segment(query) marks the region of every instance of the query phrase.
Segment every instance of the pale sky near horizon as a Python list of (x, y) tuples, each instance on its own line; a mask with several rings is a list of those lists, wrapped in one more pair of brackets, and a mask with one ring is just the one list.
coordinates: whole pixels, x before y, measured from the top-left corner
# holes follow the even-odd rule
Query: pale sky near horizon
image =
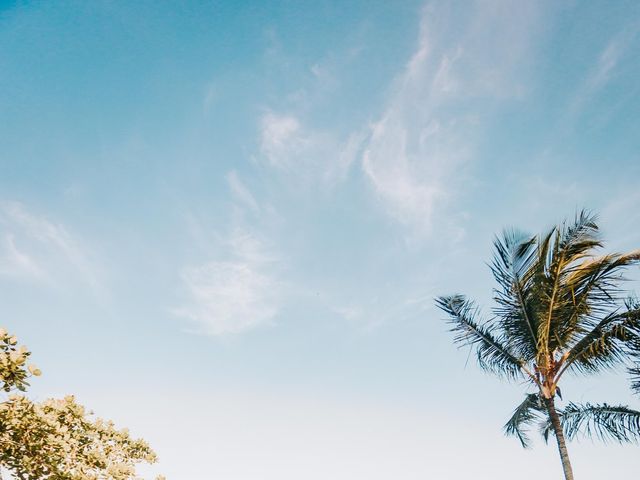
[[(74, 393), (80, 402), (150, 441), (161, 461), (150, 470), (173, 480), (312, 480), (515, 479), (561, 478), (556, 449), (539, 441), (528, 451), (500, 431), (526, 388), (484, 375), (464, 350), (457, 350), (433, 298), (458, 291), (476, 298), (488, 310), (493, 285), (488, 266), (493, 236), (509, 225), (537, 233), (585, 208), (598, 212), (608, 250), (622, 251), (640, 247), (640, 3), (633, 1), (316, 1), (312, 2), (198, 1), (0, 1), (0, 322), (28, 345), (44, 375), (32, 383), (36, 398)], [(569, 444), (577, 479), (626, 478), (640, 468), (639, 446), (603, 445), (586, 440)], [(624, 374), (570, 380), (562, 390), (569, 400), (627, 404), (640, 409), (640, 398), (631, 396)], [(630, 274), (629, 290), (640, 291), (638, 271)]]

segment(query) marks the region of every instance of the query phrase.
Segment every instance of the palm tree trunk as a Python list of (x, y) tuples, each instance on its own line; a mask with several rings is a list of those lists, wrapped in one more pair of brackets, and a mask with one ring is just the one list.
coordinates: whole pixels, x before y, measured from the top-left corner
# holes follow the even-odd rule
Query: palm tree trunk
[(558, 414), (555, 408), (554, 399), (552, 398), (545, 399), (547, 408), (552, 424), (557, 442), (558, 448), (562, 463), (565, 479), (566, 480), (574, 480), (573, 472), (567, 450), (563, 431)]

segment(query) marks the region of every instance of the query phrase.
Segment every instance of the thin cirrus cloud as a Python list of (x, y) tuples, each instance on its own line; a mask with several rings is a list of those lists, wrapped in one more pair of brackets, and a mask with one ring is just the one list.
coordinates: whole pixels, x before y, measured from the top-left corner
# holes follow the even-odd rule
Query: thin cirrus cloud
[(615, 77), (616, 72), (620, 65), (625, 60), (625, 56), (631, 51), (640, 30), (640, 22), (637, 22), (633, 25), (623, 29), (611, 38), (598, 56), (596, 61), (587, 74), (585, 79), (582, 84), (576, 91), (567, 110), (569, 116), (575, 116), (588, 102), (593, 96), (606, 87), (609, 82)]
[(594, 91), (604, 86), (611, 78), (619, 64), (632, 46), (640, 30), (640, 22), (636, 21), (634, 25), (624, 29), (612, 38), (600, 55), (596, 64), (587, 79), (585, 87), (587, 91)]
[(274, 272), (280, 260), (268, 247), (268, 242), (257, 232), (255, 227), (249, 227), (243, 219), (247, 214), (259, 215), (261, 210), (254, 196), (234, 171), (227, 175), (228, 186), (234, 199), (234, 215), (231, 231), (225, 238), (218, 237), (219, 249), (227, 252), (224, 258), (208, 259), (199, 264), (183, 268), (181, 275), (182, 284), (188, 299), (182, 307), (173, 310), (174, 314), (190, 321), (195, 327), (196, 332), (214, 336), (242, 333), (253, 329), (271, 324), (279, 310), (281, 283)]
[[(374, 122), (362, 156), (362, 169), (386, 212), (400, 223), (419, 233), (430, 233), (434, 219), (457, 193), (467, 165), (474, 157), (475, 146), (482, 129), (483, 120), (491, 111), (486, 102), (518, 98), (527, 91), (517, 71), (524, 68), (523, 59), (530, 56), (532, 34), (535, 30), (538, 16), (532, 7), (497, 2), (493, 4), (479, 3), (469, 9), (462, 25), (444, 21), (450, 14), (451, 4), (433, 2), (425, 8), (422, 18), (418, 46), (405, 68), (396, 80), (386, 108), (378, 121)], [(451, 32), (442, 29), (441, 25), (454, 25), (462, 31)]]
[(541, 22), (539, 10), (535, 5), (517, 5), (500, 2), (475, 2), (465, 7), (463, 13), (454, 11), (455, 6), (447, 2), (430, 2), (423, 10), (417, 46), (403, 70), (392, 83), (387, 101), (377, 119), (348, 133), (315, 129), (294, 110), (287, 113), (267, 112), (260, 117), (260, 153), (265, 162), (275, 170), (313, 179), (323, 179), (330, 185), (345, 180), (353, 165), (360, 163), (361, 172), (375, 195), (375, 204), (400, 224), (419, 235), (430, 234), (434, 220), (460, 192), (466, 170), (474, 159), (476, 146), (490, 115), (498, 103), (521, 98), (527, 93), (526, 77), (533, 53), (532, 40)]
[(275, 169), (312, 181), (320, 180), (326, 185), (332, 185), (345, 179), (351, 167), (357, 159), (366, 134), (363, 130), (344, 135), (340, 135), (334, 132), (320, 130), (308, 127), (293, 113), (283, 114), (269, 111), (260, 118), (260, 153), (269, 165)]
[(231, 171), (227, 175), (226, 179), (231, 193), (234, 199), (242, 206), (246, 207), (254, 213), (259, 213), (261, 209), (253, 194), (251, 192), (240, 179), (238, 175), (235, 171)]
[(203, 333), (216, 336), (231, 333), (240, 333), (269, 323), (277, 312), (277, 308), (271, 297), (274, 281), (268, 274), (262, 273), (257, 265), (240, 258), (232, 261), (214, 261), (198, 266), (185, 269), (182, 274), (182, 279), (191, 297), (190, 305), (174, 311), (179, 315), (192, 321), (202, 329)]
[[(432, 2), (424, 9), (417, 46), (404, 69), (394, 80), (386, 103), (378, 120), (351, 131), (312, 128), (313, 118), (292, 108), (285, 112), (267, 110), (259, 119), (259, 159), (271, 168), (274, 174), (285, 174), (303, 180), (325, 180), (319, 184), (332, 185), (344, 180), (355, 165), (375, 196), (374, 205), (410, 231), (420, 236), (430, 234), (435, 219), (442, 214), (461, 188), (465, 170), (474, 158), (476, 143), (483, 132), (482, 122), (497, 102), (512, 101), (523, 96), (526, 91), (524, 67), (532, 52), (531, 41), (540, 17), (533, 6), (515, 8), (507, 2), (477, 3), (464, 14), (462, 25), (441, 20), (457, 17), (450, 3)], [(229, 238), (230, 256), (183, 270), (182, 279), (192, 299), (191, 305), (178, 312), (200, 325), (210, 334), (238, 333), (269, 323), (276, 315), (280, 305), (272, 294), (278, 282), (273, 275), (274, 261), (252, 258), (235, 243), (241, 238), (250, 238), (258, 245), (256, 229), (237, 226)], [(243, 211), (239, 218), (260, 215), (259, 203), (233, 171), (227, 178), (235, 209)], [(356, 321), (362, 314), (362, 306), (347, 304), (339, 313)], [(459, 233), (459, 226), (445, 224)]]
[(21, 251), (16, 244), (15, 235), (12, 233), (5, 233), (2, 244), (3, 253), (0, 262), (0, 275), (2, 275), (40, 280), (45, 280), (47, 276), (42, 267), (28, 253)]
[(310, 146), (311, 140), (302, 130), (299, 120), (293, 115), (279, 114), (269, 112), (264, 114), (261, 120), (261, 141), (260, 148), (262, 153), (268, 161), (271, 166), (279, 168), (290, 168), (292, 164), (301, 153)]
[(81, 240), (63, 225), (31, 211), (19, 202), (8, 201), (0, 203), (0, 275), (53, 286), (84, 284), (99, 294), (103, 289), (97, 274), (95, 263), (91, 261), (87, 248)]

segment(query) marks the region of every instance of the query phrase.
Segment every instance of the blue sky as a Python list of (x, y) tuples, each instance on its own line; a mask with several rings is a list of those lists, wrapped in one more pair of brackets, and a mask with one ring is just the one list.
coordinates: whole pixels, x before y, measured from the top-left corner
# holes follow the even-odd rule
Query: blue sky
[[(522, 396), (522, 388), (485, 376), (454, 346), (432, 298), (440, 294), (464, 291), (488, 305), (493, 284), (487, 267), (493, 235), (509, 225), (540, 232), (585, 206), (598, 212), (611, 251), (640, 246), (640, 135), (640, 5), (636, 2), (486, 2), (468, 2), (28, 2), (0, 2), (0, 311), (2, 322), (30, 346), (45, 375), (33, 384), (36, 397), (74, 392), (81, 401), (149, 440), (161, 456), (157, 470), (174, 479), (276, 480), (323, 479), (512, 478), (512, 469), (528, 465), (518, 478), (560, 475), (556, 450), (541, 444), (526, 452), (500, 428)], [(636, 447), (600, 446), (587, 441), (570, 446), (577, 478), (612, 478), (640, 468)], [(628, 403), (638, 409), (621, 376), (570, 382), (562, 391), (571, 399)]]

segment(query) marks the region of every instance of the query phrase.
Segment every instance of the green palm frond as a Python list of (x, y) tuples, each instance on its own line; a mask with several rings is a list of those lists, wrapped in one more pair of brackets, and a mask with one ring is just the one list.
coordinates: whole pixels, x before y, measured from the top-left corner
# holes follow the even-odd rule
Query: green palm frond
[(602, 243), (599, 234), (599, 228), (596, 223), (597, 216), (585, 210), (581, 210), (576, 216), (572, 224), (566, 222), (559, 228), (560, 234), (559, 248), (565, 258), (574, 261), (584, 257), (595, 248), (602, 247)]
[(459, 295), (439, 297), (436, 301), (437, 306), (449, 315), (449, 322), (452, 326), (451, 331), (455, 333), (454, 342), (461, 346), (470, 346), (476, 349), (478, 364), (484, 369), (497, 375), (512, 378), (521, 377), (523, 361), (517, 358), (503, 343), (503, 339), (495, 335), (496, 325), (481, 324), (477, 319), (479, 312), (474, 303)]
[(628, 267), (640, 263), (640, 250), (627, 253), (602, 255), (602, 245), (595, 216), (583, 210), (573, 219), (551, 229), (542, 235), (534, 237), (514, 230), (508, 230), (494, 240), (494, 255), (490, 267), (495, 280), (493, 317), (483, 321), (475, 304), (459, 294), (436, 299), (437, 306), (448, 314), (455, 343), (473, 349), (482, 368), (511, 379), (520, 378), (537, 387), (537, 393), (528, 393), (504, 426), (505, 435), (517, 437), (524, 448), (529, 446), (529, 431), (532, 426), (538, 427), (546, 442), (551, 434), (556, 438), (566, 478), (573, 478), (565, 442), (580, 435), (621, 442), (634, 442), (640, 440), (640, 412), (618, 405), (568, 404), (564, 410), (556, 409), (555, 396), (560, 397), (559, 381), (565, 372), (572, 371), (589, 374), (622, 364), (629, 368), (633, 390), (640, 395), (640, 300), (623, 302), (623, 275)]
[(636, 394), (640, 394), (640, 365), (636, 366), (628, 369), (628, 371), (631, 376), (631, 388)]
[(510, 436), (516, 436), (519, 440), (523, 448), (528, 448), (530, 441), (528, 437), (526, 427), (535, 422), (540, 421), (540, 416), (546, 416), (546, 414), (541, 396), (537, 393), (533, 394), (527, 394), (524, 401), (515, 409), (513, 415), (504, 426), (505, 435)]
[(625, 268), (640, 261), (640, 250), (635, 250), (624, 254), (611, 254), (599, 256), (593, 256), (567, 269), (565, 281), (567, 290), (570, 290), (574, 297), (575, 302), (580, 301), (585, 304), (589, 300), (596, 300), (606, 303), (621, 299), (616, 295), (624, 291), (619, 288), (620, 281), (624, 280), (623, 272)]
[(624, 280), (624, 272), (626, 268), (640, 262), (640, 249), (624, 254), (613, 254), (589, 258), (567, 270), (563, 294), (570, 300), (568, 316), (565, 323), (571, 330), (579, 320), (601, 317), (603, 313), (608, 312), (618, 304), (626, 292), (619, 286)]
[[(573, 403), (569, 403), (566, 408), (558, 412), (567, 439), (572, 440), (579, 436), (584, 436), (588, 438), (597, 438), (602, 441), (614, 441), (622, 443), (637, 442), (640, 438), (640, 412), (621, 405), (616, 406), (606, 404), (596, 405), (588, 403), (582, 405)], [(549, 420), (542, 425), (542, 434), (546, 441), (553, 430)]]
[[(629, 343), (629, 350), (633, 360), (635, 361), (635, 365), (629, 368), (628, 372), (631, 376), (631, 388), (633, 392), (640, 395), (640, 326), (636, 326), (634, 330), (634, 338)], [(636, 298), (629, 298), (626, 302), (627, 311), (633, 311), (640, 312), (640, 299)]]
[(573, 332), (574, 322), (569, 321), (576, 318), (573, 314), (575, 303), (574, 292), (567, 285), (567, 277), (574, 267), (581, 264), (584, 259), (593, 256), (595, 249), (602, 246), (594, 216), (583, 210), (576, 217), (572, 224), (566, 223), (553, 229), (540, 243), (544, 248), (540, 249), (538, 269), (535, 282), (536, 286), (536, 295), (540, 302), (539, 312), (541, 316), (538, 329), (538, 352), (543, 356), (564, 346), (568, 332)]
[(589, 332), (582, 337), (569, 351), (565, 365), (565, 370), (569, 368), (584, 373), (592, 373), (604, 368), (612, 367), (624, 361), (628, 354), (628, 343), (637, 337), (637, 333), (640, 329), (640, 307), (621, 312), (615, 312), (606, 316)]
[(546, 357), (552, 349), (549, 341), (552, 336), (552, 323), (554, 312), (558, 309), (557, 294), (556, 290), (560, 284), (560, 274), (562, 265), (559, 260), (558, 248), (560, 237), (558, 228), (552, 230), (539, 239), (538, 256), (534, 277), (533, 295), (536, 300), (535, 309), (538, 320), (536, 335), (537, 342), (536, 349), (538, 359)]
[(519, 356), (529, 360), (535, 358), (536, 346), (537, 318), (531, 308), (531, 282), (537, 257), (536, 247), (537, 239), (514, 230), (504, 232), (501, 238), (496, 238), (494, 242), (494, 257), (490, 267), (494, 277), (499, 285), (499, 289), (494, 289), (494, 298), (497, 306), (492, 310), (500, 322), (501, 329), (512, 339), (511, 347)]

